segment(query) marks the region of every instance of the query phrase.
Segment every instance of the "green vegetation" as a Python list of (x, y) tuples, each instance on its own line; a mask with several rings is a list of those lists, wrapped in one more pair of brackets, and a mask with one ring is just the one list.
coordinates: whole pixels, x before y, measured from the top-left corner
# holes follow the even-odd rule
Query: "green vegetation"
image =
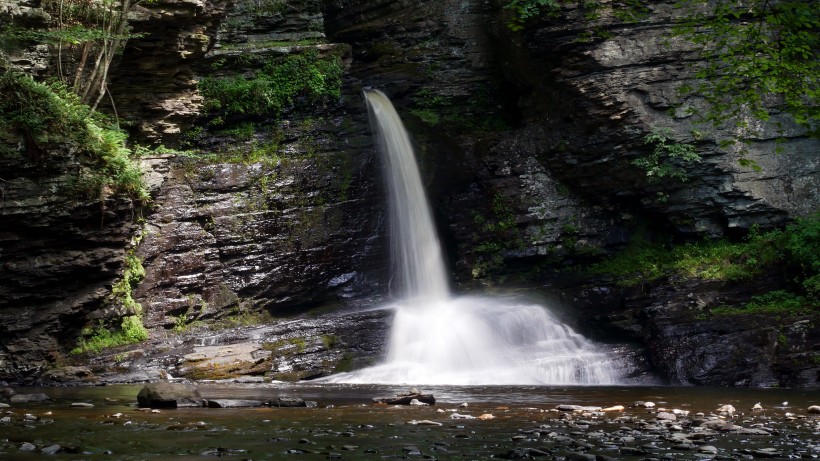
[(84, 353), (98, 353), (105, 349), (144, 341), (148, 339), (148, 333), (142, 323), (141, 317), (137, 315), (131, 315), (122, 318), (119, 330), (111, 331), (104, 326), (101, 322), (98, 327), (93, 329), (87, 328), (82, 331), (76, 347), (71, 350), (71, 354), (76, 355)]
[[(93, 112), (108, 92), (108, 72), (113, 60), (122, 50), (128, 39), (133, 37), (127, 19), (127, 14), (132, 4), (132, 0), (109, 0), (97, 2), (82, 0), (44, 0), (40, 5), (48, 15), (48, 23), (46, 28), (40, 29), (21, 28), (14, 25), (7, 25), (0, 30), (0, 46), (7, 49), (21, 48), (38, 44), (48, 44), (57, 50), (57, 78), (78, 96), (80, 102), (89, 105)], [(69, 55), (74, 59), (65, 59)]]
[(744, 307), (721, 306), (711, 310), (709, 315), (726, 315), (742, 313), (767, 313), (798, 314), (815, 312), (820, 304), (820, 291), (817, 287), (820, 273), (820, 213), (797, 221), (783, 229), (762, 233), (753, 231), (743, 242), (730, 242), (726, 240), (708, 241), (678, 245), (657, 244), (640, 237), (635, 238), (623, 252), (608, 260), (594, 265), (588, 269), (589, 273), (614, 277), (620, 286), (631, 286), (673, 276), (725, 281), (749, 281), (774, 267), (779, 267), (791, 276), (791, 286), (787, 289), (774, 291), (755, 297)]
[(518, 231), (515, 219), (515, 215), (509, 204), (509, 199), (498, 191), (492, 198), (491, 217), (486, 217), (477, 212), (473, 212), (473, 219), (476, 226), (482, 235), (482, 241), (473, 247), (473, 251), (478, 257), (471, 270), (472, 278), (480, 278), (485, 276), (491, 271), (499, 269), (503, 264), (503, 254), (505, 250), (523, 247), (523, 241)]
[(321, 57), (314, 51), (288, 55), (283, 61), (267, 64), (250, 79), (242, 76), (230, 77), (206, 77), (200, 81), (199, 88), (206, 100), (205, 109), (232, 116), (263, 117), (276, 118), (298, 98), (304, 98), (310, 105), (339, 98), (342, 72), (341, 63), (337, 56)]
[(68, 155), (66, 151), (76, 151), (75, 156), (80, 160), (77, 171), (73, 172), (74, 181), (71, 193), (87, 197), (100, 198), (109, 193), (122, 194), (136, 200), (146, 201), (149, 197), (142, 178), (142, 171), (134, 159), (134, 152), (125, 145), (126, 135), (106, 117), (92, 110), (64, 85), (59, 83), (46, 84), (35, 82), (31, 77), (7, 71), (0, 78), (0, 132), (11, 136), (22, 143), (28, 160), (45, 166), (52, 155)]
[(653, 150), (649, 155), (633, 160), (632, 164), (644, 170), (650, 182), (659, 182), (665, 178), (675, 179), (684, 182), (688, 179), (686, 170), (677, 165), (681, 163), (699, 162), (701, 160), (694, 145), (674, 142), (674, 134), (671, 129), (665, 128), (663, 129), (655, 129), (643, 138), (646, 144), (653, 146)]
[[(117, 304), (129, 315), (122, 317), (119, 329), (112, 331), (107, 328), (102, 320), (96, 328), (86, 328), (82, 330), (76, 346), (70, 354), (93, 353), (98, 353), (103, 349), (145, 341), (150, 337), (142, 322), (142, 306), (132, 298), (132, 289), (145, 277), (145, 271), (139, 258), (134, 254), (134, 250), (130, 250), (126, 254), (122, 276), (119, 280), (112, 285), (111, 293), (112, 301)], [(140, 237), (137, 237), (135, 244), (139, 243)]]
[(410, 113), (429, 126), (441, 126), (456, 132), (488, 132), (501, 130), (509, 128), (506, 122), (499, 117), (497, 108), (498, 104), (487, 87), (479, 87), (471, 95), (466, 104), (457, 104), (454, 98), (437, 94), (429, 88), (422, 88), (413, 95), (413, 106), (410, 110)]
[(736, 307), (726, 306), (720, 306), (710, 309), (708, 314), (711, 316), (727, 316), (745, 314), (755, 314), (788, 315), (790, 316), (811, 314), (817, 311), (817, 299), (813, 300), (786, 290), (776, 290), (765, 294), (753, 297), (745, 306)]
[(683, 5), (689, 13), (676, 30), (677, 35), (684, 37), (697, 46), (705, 62), (696, 69), (697, 84), (683, 89), (688, 93), (705, 97), (711, 105), (703, 117), (717, 126), (729, 122), (739, 129), (743, 136), (754, 133), (752, 119), (766, 121), (770, 119), (773, 107), (778, 106), (790, 114), (795, 122), (818, 136), (820, 116), (820, 33), (820, 10), (815, 2), (800, 0), (754, 0), (750, 1), (724, 0), (716, 2), (709, 8), (705, 8), (701, 0), (684, 0)]

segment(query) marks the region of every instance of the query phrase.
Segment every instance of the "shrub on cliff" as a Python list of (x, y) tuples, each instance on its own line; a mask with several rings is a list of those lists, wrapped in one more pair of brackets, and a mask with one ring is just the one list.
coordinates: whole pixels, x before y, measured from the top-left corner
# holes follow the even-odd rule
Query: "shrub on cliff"
[(44, 168), (59, 160), (74, 164), (77, 169), (72, 168), (73, 184), (69, 192), (84, 196), (98, 198), (110, 193), (121, 194), (136, 200), (146, 200), (148, 196), (139, 165), (132, 159), (133, 153), (125, 144), (126, 134), (114, 126), (106, 117), (80, 102), (79, 97), (60, 83), (45, 84), (37, 82), (29, 76), (8, 71), (0, 76), (0, 139), (21, 146), (18, 150), (4, 149), (0, 155), (9, 156), (21, 156), (20, 161), (27, 161)]

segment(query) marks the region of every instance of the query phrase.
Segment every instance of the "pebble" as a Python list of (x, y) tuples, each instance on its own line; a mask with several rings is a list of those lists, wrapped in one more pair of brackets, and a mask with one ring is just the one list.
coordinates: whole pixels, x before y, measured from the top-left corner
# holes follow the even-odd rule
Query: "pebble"
[(494, 415), (487, 413), (483, 413), (485, 414), (481, 414), (478, 418), (480, 420), (490, 420), (495, 418), (495, 416)]
[(451, 419), (475, 419), (475, 417), (471, 415), (455, 413), (453, 413), (448, 417)]
[(671, 421), (676, 421), (677, 419), (676, 415), (670, 412), (659, 412), (655, 415), (658, 420)]

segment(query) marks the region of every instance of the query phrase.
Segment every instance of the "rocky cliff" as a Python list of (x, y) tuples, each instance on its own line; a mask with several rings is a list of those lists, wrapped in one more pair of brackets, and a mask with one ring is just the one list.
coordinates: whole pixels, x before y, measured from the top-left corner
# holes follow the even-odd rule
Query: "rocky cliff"
[[(313, 307), (370, 305), (386, 294), (382, 192), (359, 91), (364, 86), (375, 86), (390, 95), (413, 135), (455, 281), (465, 289), (506, 281), (559, 294), (586, 332), (600, 339), (641, 345), (654, 369), (667, 381), (680, 384), (817, 386), (817, 313), (768, 322), (766, 316), (742, 316), (733, 320), (703, 317), (703, 311), (723, 303), (742, 304), (752, 296), (786, 283), (775, 269), (765, 273), (757, 283), (720, 283), (677, 278), (648, 281), (627, 288), (577, 269), (617, 253), (640, 235), (677, 241), (705, 237), (741, 238), (754, 226), (770, 229), (819, 210), (817, 142), (795, 126), (780, 134), (766, 124), (748, 144), (744, 155), (762, 167), (762, 173), (740, 166), (739, 153), (719, 143), (736, 133), (700, 124), (690, 110), (704, 107), (701, 98), (680, 96), (679, 87), (690, 81), (698, 56), (682, 39), (666, 40), (677, 13), (672, 2), (653, 2), (648, 15), (634, 22), (621, 19), (606, 5), (592, 24), (581, 6), (564, 5), (555, 17), (539, 16), (513, 32), (504, 2), (441, 0), (312, 0), (271, 2), (149, 2), (133, 10), (132, 25), (142, 36), (129, 42), (111, 82), (120, 116), (133, 121), (135, 137), (157, 143), (187, 143), (198, 155), (153, 158), (154, 202), (141, 228), (145, 236), (136, 252), (146, 270), (145, 280), (133, 291), (154, 336), (183, 332), (180, 346), (190, 353), (204, 324), (243, 317), (266, 322)], [(254, 77), (265, 64), (311, 50), (336, 56), (345, 67), (340, 99), (321, 105), (295, 103), (278, 117), (229, 116), (209, 107), (197, 83), (207, 78)], [(647, 135), (662, 130), (674, 142), (693, 146), (701, 161), (676, 165), (688, 180), (653, 181), (634, 161), (652, 155)], [(54, 318), (14, 327), (14, 339), (3, 342), (7, 357), (39, 331), (57, 354), (69, 347), (77, 328), (94, 319), (99, 300), (91, 300), (73, 318), (74, 332), (62, 329)], [(303, 359), (323, 366), (303, 366), (297, 378), (331, 371), (341, 358), (373, 356), (374, 345), (347, 354), (341, 346), (329, 357), (317, 337), (339, 337), (332, 343), (350, 348), (361, 342), (361, 337), (323, 329), (312, 331)], [(48, 283), (71, 295), (105, 290), (117, 275), (127, 232), (138, 227), (125, 221), (118, 225), (107, 271), (67, 284), (67, 272)], [(31, 251), (18, 234), (4, 243), (4, 258), (23, 261)], [(2, 310), (9, 319), (51, 308), (19, 299)], [(385, 322), (364, 320), (376, 337), (384, 337)], [(64, 249), (51, 239), (37, 246), (55, 256)], [(226, 335), (224, 341), (260, 343), (258, 337)], [(274, 329), (272, 341), (291, 341), (287, 331)], [(8, 357), (5, 373), (17, 374), (19, 363)], [(783, 154), (773, 154), (777, 138), (784, 136)], [(274, 372), (268, 359), (254, 374)], [(145, 357), (119, 365), (146, 367)], [(34, 222), (43, 210), (24, 206)], [(40, 353), (36, 369), (48, 365), (48, 355)], [(98, 252), (100, 239), (92, 238), (88, 248)], [(254, 154), (262, 146), (275, 146), (262, 156)]]

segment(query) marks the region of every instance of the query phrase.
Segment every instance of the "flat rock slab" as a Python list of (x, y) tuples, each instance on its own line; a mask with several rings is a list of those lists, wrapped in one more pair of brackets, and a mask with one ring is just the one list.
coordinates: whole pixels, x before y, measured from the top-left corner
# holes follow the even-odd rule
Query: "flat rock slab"
[(239, 362), (254, 362), (257, 360), (268, 357), (273, 353), (271, 351), (263, 350), (261, 344), (248, 342), (228, 345), (212, 346), (202, 346), (194, 347), (193, 352), (184, 356), (183, 361), (191, 363), (195, 363), (199, 366), (224, 365)]
[(46, 394), (39, 393), (37, 394), (16, 394), (11, 396), (9, 400), (11, 404), (18, 403), (44, 402), (51, 400)]
[(163, 382), (147, 384), (142, 388), (137, 397), (139, 407), (162, 408), (199, 407), (204, 406), (204, 401), (199, 392), (195, 387), (182, 384)]
[(372, 399), (374, 403), (382, 403), (390, 405), (410, 405), (413, 400), (430, 405), (434, 405), (436, 401), (434, 396), (431, 394), (423, 394), (420, 393), (416, 394), (402, 394), (395, 397), (374, 398)]
[(207, 401), (207, 408), (245, 408), (260, 407), (264, 405), (264, 402), (259, 400), (235, 399), (212, 399)]

